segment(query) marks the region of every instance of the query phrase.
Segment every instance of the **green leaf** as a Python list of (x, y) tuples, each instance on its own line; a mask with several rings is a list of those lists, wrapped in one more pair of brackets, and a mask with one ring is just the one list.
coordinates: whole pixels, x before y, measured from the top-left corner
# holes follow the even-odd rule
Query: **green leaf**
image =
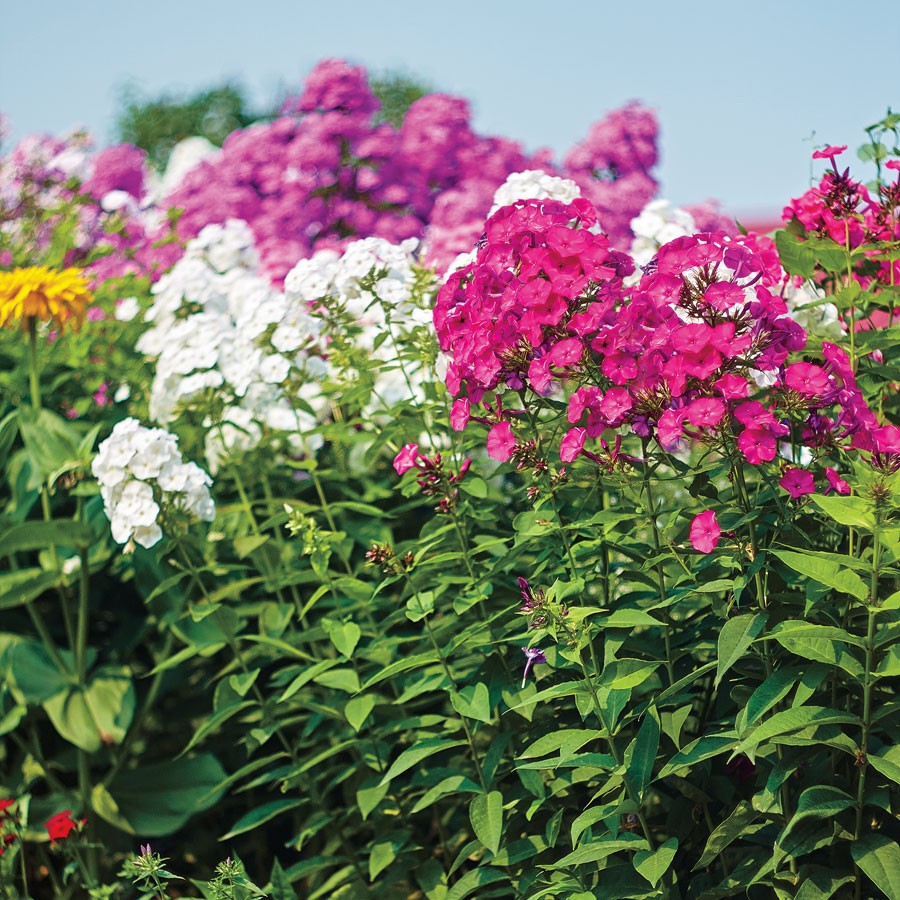
[(656, 887), (671, 865), (678, 848), (678, 838), (672, 837), (664, 842), (655, 852), (647, 850), (636, 852), (633, 859), (634, 869), (654, 887)]
[(222, 796), (226, 774), (214, 756), (206, 754), (197, 757), (144, 766), (122, 772), (115, 777), (108, 790), (97, 784), (92, 793), (92, 806), (103, 819), (129, 833), (143, 838), (169, 835), (180, 829), (192, 815), (213, 807)]
[(634, 741), (625, 751), (626, 780), (640, 803), (651, 780), (659, 745), (660, 729), (655, 710), (652, 706), (646, 713)]
[(603, 671), (602, 680), (603, 687), (613, 690), (620, 690), (638, 687), (651, 677), (660, 666), (661, 662), (650, 662), (631, 658), (619, 659), (609, 663)]
[(93, 541), (93, 532), (87, 524), (70, 520), (59, 519), (48, 521), (30, 521), (14, 526), (0, 534), (0, 556), (6, 556), (22, 550), (41, 550), (50, 546), (67, 547), (89, 547)]
[(493, 791), (486, 795), (480, 794), (472, 799), (469, 808), (470, 819), (475, 835), (479, 840), (491, 853), (496, 855), (499, 850), (503, 826), (503, 801), (502, 794), (497, 791)]
[(376, 704), (376, 698), (372, 695), (361, 695), (352, 698), (346, 704), (344, 708), (344, 715), (348, 722), (357, 734), (360, 729)]
[(362, 633), (360, 627), (354, 622), (341, 623), (328, 619), (322, 619), (322, 626), (335, 648), (346, 658), (351, 658), (360, 638)]
[(42, 704), (58, 733), (69, 742), (88, 752), (95, 752), (105, 744), (120, 744), (134, 715), (135, 693), (127, 668), (105, 667), (95, 671), (85, 687), (73, 686), (47, 699)]
[(842, 877), (834, 875), (831, 871), (818, 869), (820, 870), (807, 871), (804, 876), (805, 880), (800, 886), (793, 900), (829, 900), (844, 884), (851, 883), (854, 879), (852, 875), (846, 875)]
[(428, 807), (443, 797), (451, 794), (472, 793), (479, 793), (482, 789), (468, 778), (462, 775), (453, 775), (445, 778), (429, 789), (415, 804), (411, 812), (416, 813)]
[(251, 810), (240, 818), (232, 827), (229, 832), (222, 836), (220, 840), (227, 840), (245, 832), (251, 831), (260, 825), (273, 819), (284, 812), (298, 807), (306, 803), (306, 799), (278, 799), (264, 804)]
[(58, 415), (45, 408), (38, 409), (28, 406), (21, 406), (19, 410), (20, 431), (28, 455), (33, 465), (45, 481), (54, 472), (65, 467), (68, 463), (79, 460), (80, 435), (74, 426)]
[(871, 753), (867, 755), (868, 762), (873, 768), (896, 784), (900, 784), (900, 744), (888, 747), (884, 747), (876, 753)]
[(296, 900), (296, 894), (287, 875), (276, 858), (273, 862), (268, 889), (271, 896), (272, 900)]
[(258, 549), (269, 540), (270, 535), (264, 534), (248, 534), (236, 536), (233, 543), (236, 555), (240, 559), (244, 559), (250, 556), (254, 551)]
[(776, 846), (783, 844), (789, 833), (799, 824), (807, 819), (833, 818), (839, 813), (853, 805), (855, 801), (852, 797), (836, 787), (823, 785), (806, 788), (800, 795), (795, 813), (779, 837)]
[(60, 577), (54, 572), (46, 572), (39, 568), (33, 567), (26, 569), (22, 569), (0, 575), (0, 610), (10, 609), (24, 605), (39, 597), (46, 591), (55, 586)]
[(373, 811), (387, 794), (389, 789), (389, 785), (380, 783), (376, 780), (366, 783), (358, 789), (356, 793), (357, 803), (364, 821), (369, 815)]
[(615, 839), (596, 841), (582, 846), (554, 863), (541, 865), (540, 868), (555, 870), (588, 863), (598, 862), (617, 852), (624, 850), (636, 851), (649, 849), (647, 842), (644, 838), (632, 834), (622, 833)]
[(383, 840), (373, 844), (370, 851), (368, 869), (369, 867), (369, 880), (374, 881), (377, 876), (395, 860), (398, 843), (394, 840)]
[(851, 844), (851, 856), (858, 866), (875, 885), (890, 900), (900, 900), (900, 846), (886, 835), (873, 833), (865, 836)]
[(433, 591), (423, 591), (410, 597), (406, 604), (406, 616), (410, 621), (417, 622), (425, 618), (434, 611), (434, 606), (435, 596)]
[(704, 868), (719, 857), (724, 849), (744, 833), (745, 829), (759, 817), (760, 813), (752, 807), (748, 801), (740, 801), (725, 820), (713, 829), (708, 839), (701, 857), (693, 867), (693, 871)]
[(662, 779), (682, 768), (689, 768), (706, 759), (720, 755), (734, 748), (737, 743), (735, 733), (727, 733), (701, 736), (690, 743), (676, 754), (672, 758), (663, 768), (657, 777)]
[(449, 740), (437, 737), (427, 737), (417, 741), (414, 745), (403, 752), (393, 763), (385, 774), (381, 781), (382, 786), (388, 784), (393, 778), (415, 766), (420, 762), (437, 753), (466, 744), (466, 740)]
[(626, 811), (621, 800), (607, 803), (600, 806), (590, 807), (575, 818), (572, 823), (570, 834), (573, 847), (577, 847), (579, 838), (585, 831), (596, 823), (604, 820), (614, 815), (623, 815)]
[(425, 652), (398, 660), (385, 667), (362, 686), (362, 690), (366, 690), (383, 681), (391, 678), (398, 674), (440, 662), (434, 652)]
[(870, 530), (875, 530), (875, 520), (873, 503), (861, 497), (813, 494), (808, 498), (832, 519), (842, 525)]
[(786, 230), (779, 230), (775, 236), (775, 241), (781, 263), (786, 272), (792, 275), (798, 275), (804, 278), (811, 278), (815, 270), (816, 262), (815, 254), (808, 245)]
[(858, 717), (820, 706), (801, 706), (776, 713), (754, 729), (739, 745), (736, 752), (745, 754), (754, 762), (756, 746), (774, 737), (810, 727), (831, 724), (859, 724)]
[(343, 691), (349, 694), (357, 694), (360, 690), (359, 678), (355, 670), (350, 668), (336, 668), (324, 672), (318, 675), (313, 679), (317, 684)]
[(475, 685), (468, 685), (458, 692), (454, 691), (450, 692), (450, 700), (453, 707), (459, 714), (468, 718), (486, 723), (490, 722), (492, 718), (489, 691), (485, 684), (480, 682)]
[(462, 900), (479, 889), (496, 882), (506, 880), (507, 876), (499, 869), (482, 866), (466, 873), (455, 883), (447, 894), (445, 900)]
[(727, 620), (719, 633), (717, 654), (718, 658), (717, 671), (713, 686), (718, 687), (727, 671), (741, 658), (764, 627), (767, 620), (766, 614), (758, 612), (741, 615)]
[(786, 667), (777, 670), (767, 677), (753, 692), (746, 704), (746, 724), (751, 725), (761, 716), (788, 694), (800, 677), (800, 670), (790, 667)]
[(588, 742), (602, 738), (606, 732), (590, 729), (562, 728), (545, 735), (540, 738), (518, 754), (518, 759), (527, 759), (540, 757), (559, 750), (560, 759), (569, 756), (575, 753)]
[(774, 555), (796, 572), (840, 592), (849, 594), (862, 601), (868, 600), (868, 589), (860, 577), (854, 572), (837, 564), (833, 560), (824, 558), (812, 551), (801, 553), (790, 551), (772, 551)]

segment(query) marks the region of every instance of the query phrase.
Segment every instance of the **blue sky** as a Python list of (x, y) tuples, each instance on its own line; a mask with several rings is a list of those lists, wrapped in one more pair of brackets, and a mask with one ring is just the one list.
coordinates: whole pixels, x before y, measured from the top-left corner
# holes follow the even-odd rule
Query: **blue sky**
[(40, 16), (23, 2), (5, 3), (0, 30), (0, 110), (9, 118), (14, 139), (33, 131), (64, 132), (77, 125), (87, 126), (101, 143), (111, 141), (118, 89), (132, 81), (146, 94), (210, 87), (227, 79), (240, 80), (260, 105), (298, 84), (318, 59), (339, 55), (377, 71), (400, 70), (420, 77), (437, 89), (467, 97), (473, 106), (475, 129), (518, 139), (530, 149), (551, 147), (560, 155), (606, 111), (633, 98), (653, 106), (661, 120), (662, 193), (679, 204), (718, 198), (730, 212), (745, 216), (776, 212), (810, 183), (810, 154), (816, 143), (847, 143), (853, 149), (864, 140), (863, 128), (881, 118), (890, 104), (900, 109), (900, 83), (896, 77), (896, 49), (900, 44), (900, 17), (865, 13), (866, 6), (830, 0), (755, 0), (745, 3), (703, 0), (620, 2), (456, 0), (452, 3), (279, 0), (157, 0), (144, 4), (107, 0), (43, 0)]

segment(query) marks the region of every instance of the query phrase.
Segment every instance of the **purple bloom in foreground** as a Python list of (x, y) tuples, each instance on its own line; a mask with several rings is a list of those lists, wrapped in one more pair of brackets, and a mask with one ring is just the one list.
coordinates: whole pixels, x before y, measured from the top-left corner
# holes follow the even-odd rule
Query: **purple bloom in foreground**
[(527, 658), (527, 660), (523, 674), (522, 685), (524, 689), (526, 682), (528, 673), (533, 665), (541, 663), (546, 663), (546, 657), (543, 651), (538, 648), (522, 648)]

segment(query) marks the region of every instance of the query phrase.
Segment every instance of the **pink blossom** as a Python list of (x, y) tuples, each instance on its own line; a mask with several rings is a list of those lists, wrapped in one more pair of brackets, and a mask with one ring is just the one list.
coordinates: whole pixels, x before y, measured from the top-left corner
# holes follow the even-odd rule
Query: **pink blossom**
[(701, 553), (708, 554), (712, 552), (718, 544), (721, 533), (715, 511), (708, 510), (694, 517), (690, 527), (690, 540), (694, 549)]
[(698, 398), (690, 403), (685, 409), (687, 421), (697, 427), (715, 427), (721, 420), (725, 411), (724, 403), (716, 398)]
[(843, 495), (848, 495), (851, 491), (850, 485), (842, 478), (836, 470), (830, 467), (825, 467), (825, 475), (831, 489), (837, 493)]
[(466, 398), (459, 398), (453, 402), (450, 413), (450, 421), (452, 429), (456, 431), (461, 431), (465, 429), (470, 417), (470, 401)]
[(418, 444), (411, 443), (404, 446), (397, 455), (393, 461), (393, 465), (398, 475), (402, 475), (412, 468), (416, 467), (420, 455), (418, 451)]
[(787, 467), (778, 484), (784, 489), (795, 499), (807, 494), (814, 493), (815, 489), (814, 478), (811, 472), (806, 470), (794, 467)]
[(564, 462), (572, 462), (580, 455), (584, 447), (586, 436), (586, 429), (580, 427), (576, 427), (568, 430), (560, 445), (560, 459)]
[(827, 373), (819, 366), (807, 363), (797, 362), (788, 367), (785, 374), (785, 384), (790, 388), (805, 396), (814, 397), (824, 395), (829, 387), (829, 381)]
[(488, 453), (491, 458), (503, 462), (509, 459), (515, 447), (516, 441), (509, 422), (502, 422), (493, 426), (488, 433), (487, 444)]
[(774, 459), (777, 450), (775, 437), (767, 428), (747, 427), (740, 435), (737, 440), (737, 446), (750, 464), (757, 465), (765, 461), (770, 461)]
[(813, 152), (812, 157), (814, 159), (831, 159), (843, 153), (847, 149), (847, 145), (831, 146), (833, 145), (826, 145), (826, 146)]

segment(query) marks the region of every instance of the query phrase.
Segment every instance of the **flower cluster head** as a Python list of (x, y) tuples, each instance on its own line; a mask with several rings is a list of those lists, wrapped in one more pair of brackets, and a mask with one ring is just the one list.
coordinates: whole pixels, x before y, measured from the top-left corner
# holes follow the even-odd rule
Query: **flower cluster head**
[(404, 446), (395, 457), (393, 464), (395, 471), (401, 476), (413, 469), (417, 469), (417, 482), (423, 495), (430, 496), (434, 495), (440, 498), (435, 510), (442, 513), (449, 513), (454, 509), (459, 496), (458, 483), (464, 478), (470, 467), (472, 460), (468, 458), (463, 461), (457, 473), (445, 469), (443, 459), (440, 453), (429, 456), (419, 453), (418, 444), (412, 443)]
[(163, 429), (143, 427), (136, 419), (128, 418), (118, 423), (109, 438), (102, 442), (91, 469), (100, 484), (105, 512), (110, 520), (113, 538), (120, 544), (134, 542), (145, 548), (153, 547), (163, 536), (161, 525), (181, 515), (210, 523), (215, 518), (215, 506), (209, 491), (210, 477), (194, 463), (184, 463), (178, 448), (178, 438)]
[[(536, 630), (545, 630), (555, 635), (564, 637), (570, 646), (574, 646), (578, 637), (578, 630), (569, 617), (569, 607), (564, 603), (549, 596), (541, 589), (535, 589), (524, 577), (518, 577), (518, 584), (523, 602), (518, 612), (527, 617), (529, 628)], [(530, 660), (525, 669), (526, 676), (531, 663), (541, 663), (546, 661), (544, 654), (535, 648), (522, 648)]]
[(43, 266), (33, 266), (0, 273), (0, 327), (19, 321), (24, 329), (29, 327), (29, 323), (40, 322), (52, 323), (56, 329), (61, 330), (67, 325), (78, 327), (86, 314), (87, 308), (93, 299), (87, 280), (78, 269), (71, 268), (56, 270)]

